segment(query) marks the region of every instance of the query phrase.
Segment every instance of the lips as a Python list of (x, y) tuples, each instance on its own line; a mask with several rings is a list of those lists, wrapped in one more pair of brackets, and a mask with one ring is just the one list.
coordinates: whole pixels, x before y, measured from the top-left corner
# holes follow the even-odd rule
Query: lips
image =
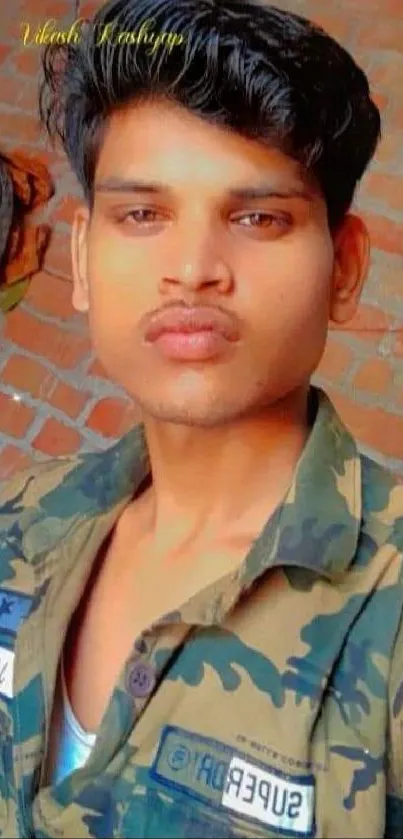
[(219, 334), (229, 341), (236, 341), (238, 337), (238, 331), (231, 317), (220, 310), (207, 307), (197, 307), (191, 308), (173, 307), (161, 311), (152, 317), (145, 334), (145, 339), (150, 342), (156, 341), (165, 333), (191, 334), (211, 331)]

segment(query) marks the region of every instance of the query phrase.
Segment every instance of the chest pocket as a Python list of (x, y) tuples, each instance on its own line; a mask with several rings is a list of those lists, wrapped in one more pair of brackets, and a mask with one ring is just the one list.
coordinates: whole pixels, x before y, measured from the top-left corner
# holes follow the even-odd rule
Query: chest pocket
[(293, 778), (221, 742), (168, 724), (163, 730), (159, 745), (150, 768), (138, 766), (134, 768), (134, 783), (126, 797), (127, 810), (116, 836), (132, 837), (171, 837), (177, 839), (199, 837), (271, 837), (279, 834), (302, 837), (315, 835), (314, 799), (315, 795), (315, 782), (312, 776), (297, 777)]
[[(127, 839), (151, 839), (155, 837), (167, 839), (199, 839), (200, 836), (218, 839), (227, 839), (238, 837), (261, 839), (273, 839), (279, 835), (278, 831), (252, 818), (245, 817), (227, 809), (192, 799), (184, 794), (176, 793), (167, 794), (160, 790), (150, 787), (132, 795), (131, 802), (119, 832), (114, 835)], [(291, 837), (296, 834), (292, 832), (282, 833)]]

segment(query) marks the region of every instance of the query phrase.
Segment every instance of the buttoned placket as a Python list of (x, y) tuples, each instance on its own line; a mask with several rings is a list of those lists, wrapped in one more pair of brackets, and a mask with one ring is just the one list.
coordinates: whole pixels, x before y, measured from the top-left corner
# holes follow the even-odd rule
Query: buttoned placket
[[(135, 735), (136, 727), (163, 680), (163, 675), (171, 660), (178, 655), (178, 650), (205, 627), (222, 624), (226, 614), (240, 595), (237, 572), (227, 575), (196, 594), (178, 610), (164, 616), (147, 629), (136, 639), (123, 667), (100, 726), (97, 738), (86, 765), (69, 776), (54, 790), (55, 796), (66, 806), (73, 801), (93, 778), (106, 771), (113, 757), (129, 738)], [(117, 727), (116, 720), (123, 724)]]

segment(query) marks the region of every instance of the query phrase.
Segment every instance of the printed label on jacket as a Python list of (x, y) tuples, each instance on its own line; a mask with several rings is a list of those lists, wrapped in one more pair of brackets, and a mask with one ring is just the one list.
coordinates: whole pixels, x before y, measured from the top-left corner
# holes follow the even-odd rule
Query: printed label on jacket
[(280, 834), (303, 837), (314, 836), (315, 781), (313, 776), (291, 776), (264, 764), (230, 746), (216, 740), (173, 726), (166, 726), (163, 730), (158, 751), (151, 769), (151, 776), (173, 792), (177, 791), (207, 804), (223, 813), (241, 816), (249, 821), (266, 825)]
[(0, 647), (0, 694), (8, 698), (13, 698), (13, 684), (14, 662), (15, 655), (14, 652), (4, 647)]
[(256, 819), (270, 826), (289, 833), (309, 834), (312, 829), (314, 806), (314, 787), (313, 783), (308, 784), (282, 778), (270, 771), (264, 770), (257, 766), (238, 757), (234, 757), (230, 763), (223, 793), (222, 803), (227, 807), (245, 816)]

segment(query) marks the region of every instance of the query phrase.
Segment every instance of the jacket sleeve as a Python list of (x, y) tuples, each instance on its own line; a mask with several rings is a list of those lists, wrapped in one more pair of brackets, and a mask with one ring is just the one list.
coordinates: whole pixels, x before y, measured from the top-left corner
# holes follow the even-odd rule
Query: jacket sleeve
[(403, 835), (403, 615), (400, 620), (400, 624), (395, 643), (391, 665), (389, 689), (389, 700), (388, 715), (389, 719), (388, 732), (388, 749), (386, 757), (386, 822), (384, 836), (391, 839), (402, 839)]

